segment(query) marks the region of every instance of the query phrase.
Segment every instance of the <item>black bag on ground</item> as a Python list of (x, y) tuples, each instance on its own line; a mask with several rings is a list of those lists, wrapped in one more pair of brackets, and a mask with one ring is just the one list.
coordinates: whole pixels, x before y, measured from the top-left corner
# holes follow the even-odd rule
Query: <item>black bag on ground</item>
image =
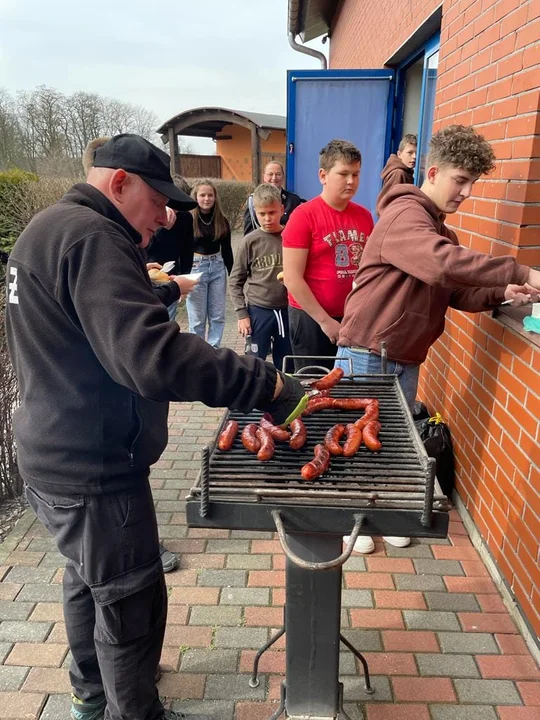
[(454, 456), (450, 431), (448, 427), (443, 421), (439, 413), (436, 413), (435, 416), (415, 421), (416, 428), (424, 444), (428, 456), (436, 459), (436, 475), (443, 493), (450, 498), (454, 487)]

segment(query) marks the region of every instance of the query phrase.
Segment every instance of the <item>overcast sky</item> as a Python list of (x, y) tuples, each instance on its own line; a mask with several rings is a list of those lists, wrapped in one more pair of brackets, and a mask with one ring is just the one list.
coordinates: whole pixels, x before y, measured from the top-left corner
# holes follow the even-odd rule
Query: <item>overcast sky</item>
[[(0, 0), (0, 85), (14, 95), (19, 90), (31, 90), (40, 84), (52, 87), (65, 94), (86, 91), (141, 105), (155, 112), (160, 123), (189, 108), (209, 105), (286, 115), (286, 69), (319, 68), (319, 61), (290, 49), (287, 36), (287, 0), (180, 0), (157, 6), (147, 0), (94, 0), (90, 4), (73, 0)], [(209, 140), (189, 140), (197, 152), (213, 152), (214, 144)], [(329, 48), (317, 41), (311, 45), (317, 49)]]

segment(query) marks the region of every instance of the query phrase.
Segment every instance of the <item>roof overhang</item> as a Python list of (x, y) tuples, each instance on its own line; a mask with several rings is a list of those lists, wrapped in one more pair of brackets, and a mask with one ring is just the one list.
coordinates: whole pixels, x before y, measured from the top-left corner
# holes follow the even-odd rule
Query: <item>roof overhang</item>
[(185, 111), (169, 119), (158, 128), (157, 133), (161, 134), (166, 143), (169, 130), (172, 129), (176, 135), (215, 138), (225, 126), (233, 124), (242, 126), (250, 129), (255, 126), (260, 136), (268, 136), (272, 129), (284, 130), (286, 126), (286, 118), (281, 116), (239, 111), (218, 107), (201, 107)]
[(304, 43), (324, 35), (328, 34), (340, 4), (339, 0), (289, 0), (288, 17), (288, 31), (295, 37), (299, 35)]

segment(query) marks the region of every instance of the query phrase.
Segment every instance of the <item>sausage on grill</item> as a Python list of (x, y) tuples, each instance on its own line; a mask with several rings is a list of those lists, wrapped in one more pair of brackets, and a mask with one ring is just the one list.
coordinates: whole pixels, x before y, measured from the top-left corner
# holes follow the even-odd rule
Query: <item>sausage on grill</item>
[(364, 429), (369, 422), (378, 420), (379, 414), (379, 406), (378, 401), (374, 400), (366, 407), (365, 413), (362, 418), (356, 421), (355, 425), (360, 429)]
[(261, 446), (261, 442), (257, 436), (257, 431), (258, 427), (255, 423), (250, 423), (244, 427), (241, 436), (241, 441), (244, 446), (249, 452), (256, 453), (260, 450)]
[(347, 438), (343, 446), (343, 457), (353, 457), (358, 451), (362, 442), (362, 430), (353, 423), (346, 424), (346, 432)]
[(336, 424), (329, 429), (326, 434), (324, 444), (331, 455), (337, 456), (343, 454), (343, 449), (339, 443), (339, 441), (345, 433), (345, 425), (341, 424)]
[(233, 445), (235, 439), (238, 432), (239, 426), (237, 421), (233, 420), (229, 420), (226, 424), (224, 429), (220, 435), (218, 441), (218, 448), (222, 451), (227, 451), (231, 449)]
[(369, 407), (372, 401), (370, 398), (334, 398), (333, 407), (336, 409), (348, 411), (357, 410), (364, 410)]
[(312, 387), (318, 390), (322, 390), (329, 389), (333, 387), (343, 378), (344, 374), (343, 369), (339, 368), (335, 368), (326, 375), (312, 383), (311, 384)]
[(260, 448), (257, 454), (259, 460), (264, 462), (269, 460), (273, 457), (275, 450), (274, 440), (270, 432), (266, 428), (258, 427), (256, 433), (257, 437), (260, 442)]
[(334, 399), (330, 397), (322, 396), (324, 397), (316, 396), (309, 400), (305, 410), (303, 411), (302, 415), (306, 416), (310, 415), (315, 412), (326, 409), (331, 409), (333, 406)]
[(314, 449), (315, 457), (301, 468), (301, 474), (302, 478), (307, 481), (312, 481), (324, 473), (328, 469), (330, 462), (330, 453), (323, 445), (317, 444)]
[(289, 443), (289, 445), (293, 450), (297, 450), (301, 449), (304, 445), (307, 439), (307, 431), (305, 426), (301, 419), (297, 418), (298, 419), (293, 420), (290, 426), (292, 433)]
[(364, 443), (369, 450), (373, 452), (377, 452), (383, 447), (378, 437), (382, 425), (376, 420), (370, 420), (365, 427), (362, 432)]
[(291, 433), (285, 429), (275, 425), (272, 423), (270, 415), (265, 413), (261, 419), (260, 426), (268, 431), (271, 435), (274, 440), (283, 442), (287, 442), (291, 438)]

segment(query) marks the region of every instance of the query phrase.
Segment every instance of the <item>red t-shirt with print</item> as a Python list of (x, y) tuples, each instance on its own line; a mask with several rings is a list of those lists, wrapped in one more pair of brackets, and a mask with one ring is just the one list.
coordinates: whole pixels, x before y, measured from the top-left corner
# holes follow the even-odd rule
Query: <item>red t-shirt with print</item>
[[(371, 214), (365, 207), (350, 201), (344, 211), (338, 211), (330, 206), (319, 196), (295, 209), (283, 231), (282, 236), (283, 247), (309, 250), (304, 276), (305, 281), (321, 306), (331, 317), (343, 317), (345, 300), (352, 288), (352, 284), (358, 269), (367, 237), (372, 233), (374, 225)], [(288, 297), (290, 306), (301, 308), (289, 292)]]

